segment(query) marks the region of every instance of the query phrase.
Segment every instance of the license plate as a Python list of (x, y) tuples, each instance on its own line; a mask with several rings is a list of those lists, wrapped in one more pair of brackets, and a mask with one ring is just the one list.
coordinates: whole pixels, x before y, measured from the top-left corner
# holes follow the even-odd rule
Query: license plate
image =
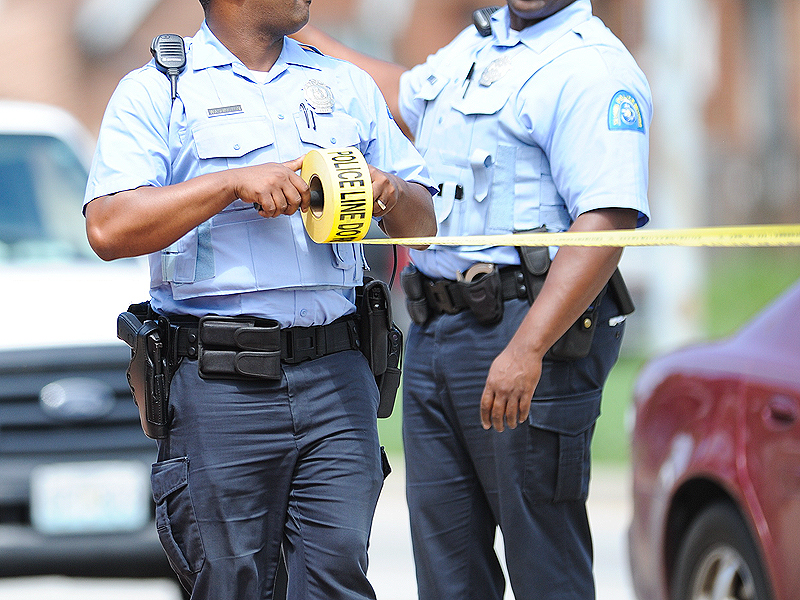
[(138, 530), (147, 525), (151, 518), (150, 502), (149, 467), (143, 463), (116, 461), (69, 463), (37, 466), (31, 474), (31, 518), (34, 528), (39, 532), (52, 535), (121, 532)]

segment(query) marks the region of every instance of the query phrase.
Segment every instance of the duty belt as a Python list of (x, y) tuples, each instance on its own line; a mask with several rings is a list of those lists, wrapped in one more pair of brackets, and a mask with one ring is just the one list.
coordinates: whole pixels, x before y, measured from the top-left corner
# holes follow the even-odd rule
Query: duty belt
[(323, 326), (281, 328), (276, 320), (244, 316), (228, 317), (211, 315), (202, 318), (180, 317), (164, 318), (169, 324), (173, 356), (178, 359), (185, 357), (198, 360), (200, 375), (205, 378), (243, 378), (280, 379), (280, 364), (295, 364), (342, 351), (359, 349), (360, 345), (355, 315), (349, 315)]
[[(445, 279), (435, 280), (424, 277), (423, 291), (429, 308), (436, 313), (456, 314), (470, 307), (463, 294), (463, 287), (460, 282)], [(527, 298), (527, 290), (524, 280), (523, 272), (517, 265), (500, 268), (501, 292), (503, 301), (514, 299)]]

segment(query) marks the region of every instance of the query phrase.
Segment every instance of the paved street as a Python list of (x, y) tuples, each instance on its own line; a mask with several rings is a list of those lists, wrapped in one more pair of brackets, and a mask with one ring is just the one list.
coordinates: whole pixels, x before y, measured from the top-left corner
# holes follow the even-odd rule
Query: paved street
[[(627, 563), (625, 531), (630, 518), (629, 477), (626, 468), (595, 464), (590, 495), (589, 508), (595, 541), (597, 600), (633, 600)], [(403, 489), (402, 462), (396, 458), (392, 461), (394, 471), (387, 481), (379, 503), (374, 525), (370, 555), (370, 576), (379, 600), (417, 600), (408, 529), (408, 520)], [(0, 600), (181, 600), (176, 586), (167, 581), (93, 580), (46, 577), (0, 580)], [(506, 593), (506, 599), (511, 600), (511, 593)]]

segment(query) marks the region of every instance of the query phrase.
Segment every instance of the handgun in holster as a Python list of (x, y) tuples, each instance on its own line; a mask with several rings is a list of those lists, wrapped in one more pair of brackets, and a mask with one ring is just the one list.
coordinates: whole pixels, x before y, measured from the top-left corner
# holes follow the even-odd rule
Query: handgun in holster
[(162, 334), (157, 322), (153, 320), (140, 321), (139, 317), (131, 312), (123, 312), (117, 318), (117, 336), (131, 348), (131, 359), (127, 372), (127, 378), (135, 402), (139, 410), (142, 429), (147, 436), (153, 439), (161, 439), (167, 436), (169, 425), (169, 375), (168, 356)]
[(365, 277), (364, 285), (358, 289), (357, 304), (359, 308), (361, 350), (367, 359), (376, 381), (380, 395), (377, 417), (386, 418), (392, 414), (397, 391), (400, 383), (403, 339), (401, 331), (392, 320), (391, 298), (388, 286), (384, 282)]

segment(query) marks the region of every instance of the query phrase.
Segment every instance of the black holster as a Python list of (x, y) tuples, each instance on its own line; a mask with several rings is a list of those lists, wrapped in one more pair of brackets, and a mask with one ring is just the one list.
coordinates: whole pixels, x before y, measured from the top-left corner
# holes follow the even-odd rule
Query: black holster
[(469, 270), (465, 274), (469, 280), (459, 281), (458, 284), (464, 299), (478, 322), (484, 325), (493, 325), (498, 323), (503, 319), (504, 305), (500, 272), (496, 265), (491, 265), (491, 270), (485, 270), (471, 277)]
[(146, 319), (143, 323), (136, 314), (128, 311), (119, 315), (117, 323), (118, 337), (127, 343), (131, 349), (131, 359), (127, 372), (127, 378), (135, 402), (139, 410), (141, 426), (145, 434), (152, 439), (166, 438), (169, 427), (169, 395), (170, 371), (166, 341), (169, 333), (162, 332), (157, 321)]
[(424, 288), (425, 281), (423, 276), (416, 268), (413, 264), (409, 263), (400, 273), (401, 286), (404, 292), (407, 311), (412, 321), (418, 325), (422, 325), (428, 320), (430, 313), (427, 299), (425, 295)]
[[(468, 308), (480, 324), (488, 326), (496, 324), (502, 320), (504, 308), (503, 284), (498, 266), (485, 263), (479, 263), (461, 275), (459, 280), (455, 282), (444, 280), (434, 281), (421, 274), (412, 263), (407, 265), (401, 273), (401, 284), (405, 294), (407, 310), (412, 321), (419, 325), (423, 325), (431, 315), (440, 312), (454, 314)], [(476, 272), (472, 272), (475, 267), (479, 268)]]
[(402, 349), (403, 343), (402, 332), (392, 320), (390, 292), (386, 283), (365, 277), (363, 286), (357, 288), (357, 303), (360, 325), (361, 350), (368, 361), (380, 393), (380, 398), (377, 415), (379, 419), (389, 417), (392, 413), (401, 377)]
[[(556, 360), (573, 360), (586, 357), (590, 351), (596, 328), (599, 306), (607, 292), (610, 293), (617, 306), (620, 315), (627, 315), (633, 312), (634, 306), (621, 274), (617, 268), (607, 284), (593, 302), (548, 351), (545, 357)], [(551, 263), (548, 247), (517, 247), (530, 303), (531, 305), (541, 290)], [(544, 227), (535, 231), (547, 231)]]

